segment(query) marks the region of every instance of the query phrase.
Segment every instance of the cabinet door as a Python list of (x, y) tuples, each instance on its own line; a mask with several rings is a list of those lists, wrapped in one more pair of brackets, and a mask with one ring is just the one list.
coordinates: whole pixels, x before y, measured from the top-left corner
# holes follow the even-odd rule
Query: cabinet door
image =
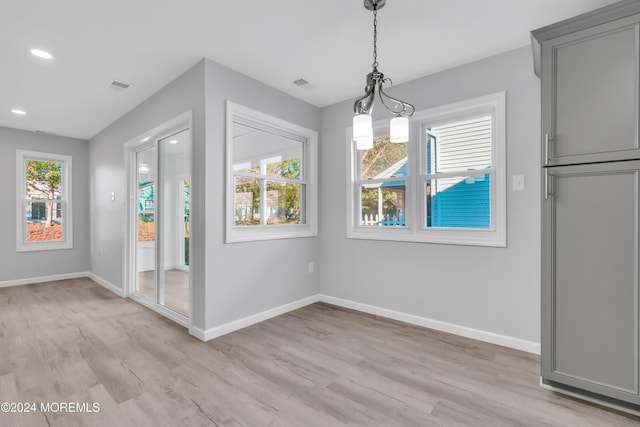
[(632, 403), (639, 403), (639, 289), (638, 285), (639, 187), (640, 161), (548, 168), (548, 186), (551, 193), (543, 203), (542, 342), (542, 375), (544, 379), (576, 387)]
[(543, 43), (542, 68), (543, 138), (543, 155), (547, 164), (571, 164), (635, 158), (640, 158), (640, 148), (638, 144), (638, 119), (639, 29), (640, 14), (629, 17), (553, 39)]

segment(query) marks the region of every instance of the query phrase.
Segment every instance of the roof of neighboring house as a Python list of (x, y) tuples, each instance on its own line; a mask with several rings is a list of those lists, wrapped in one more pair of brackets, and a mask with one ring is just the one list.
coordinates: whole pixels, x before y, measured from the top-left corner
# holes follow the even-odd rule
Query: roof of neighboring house
[[(389, 167), (377, 175), (372, 178), (374, 179), (389, 178), (393, 177), (406, 176), (408, 175), (408, 166), (407, 157), (405, 157), (400, 160)], [(387, 188), (392, 187), (398, 187), (398, 183), (394, 182), (386, 182), (384, 183), (379, 183), (365, 184), (365, 188), (374, 188), (383, 187)]]

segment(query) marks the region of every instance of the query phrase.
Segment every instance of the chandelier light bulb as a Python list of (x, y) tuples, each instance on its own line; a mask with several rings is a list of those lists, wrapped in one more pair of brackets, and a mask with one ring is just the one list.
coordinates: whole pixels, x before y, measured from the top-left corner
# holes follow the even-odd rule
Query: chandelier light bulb
[(404, 143), (409, 141), (409, 118), (402, 116), (398, 116), (390, 120), (390, 142), (395, 143)]
[(356, 148), (359, 150), (365, 150), (373, 148), (373, 132), (371, 115), (366, 114), (358, 114), (353, 117), (353, 139), (356, 143)]

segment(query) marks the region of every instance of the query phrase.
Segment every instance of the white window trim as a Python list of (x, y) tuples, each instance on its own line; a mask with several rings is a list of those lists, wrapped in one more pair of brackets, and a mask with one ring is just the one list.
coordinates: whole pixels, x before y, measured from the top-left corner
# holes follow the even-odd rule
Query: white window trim
[[(506, 194), (506, 91), (428, 109), (417, 112), (411, 119), (408, 174), (406, 181), (406, 204), (405, 215), (406, 227), (376, 227), (360, 225), (360, 204), (357, 178), (359, 171), (359, 154), (352, 139), (352, 127), (347, 128), (347, 157), (350, 167), (347, 168), (347, 181), (349, 185), (347, 193), (347, 238), (446, 244), (499, 247), (506, 247), (507, 241)], [(492, 115), (494, 119), (492, 128), (493, 136), (492, 151), (494, 168), (491, 191), (496, 196), (492, 198), (491, 215), (492, 213), (492, 229), (460, 229), (426, 228), (422, 223), (426, 206), (422, 183), (424, 176), (417, 173), (422, 170), (423, 149), (422, 130), (428, 126), (432, 126), (458, 118), (483, 113)], [(374, 131), (388, 127), (388, 120), (374, 121)]]
[[(226, 243), (230, 243), (317, 236), (317, 146), (318, 136), (317, 132), (227, 100), (226, 123), (226, 223)], [(303, 157), (303, 176), (301, 180), (294, 182), (306, 185), (304, 201), (305, 213), (305, 224), (269, 225), (255, 225), (243, 227), (235, 226), (234, 198), (235, 198), (234, 176), (243, 174), (233, 172), (233, 123), (236, 118), (250, 122), (265, 129), (293, 135), (306, 140)], [(268, 176), (269, 180), (283, 182), (293, 181), (288, 179)], [(254, 174), (250, 177), (261, 178), (266, 177)]]
[[(73, 227), (72, 178), (72, 156), (23, 150), (17, 150), (16, 153), (16, 197), (16, 251), (20, 252), (54, 250), (69, 249), (73, 248)], [(62, 163), (62, 177), (61, 184), (63, 197), (62, 204), (64, 222), (62, 240), (58, 241), (30, 242), (26, 242), (26, 203), (28, 200), (25, 193), (26, 185), (26, 175), (25, 164), (26, 160), (30, 160), (53, 161)]]

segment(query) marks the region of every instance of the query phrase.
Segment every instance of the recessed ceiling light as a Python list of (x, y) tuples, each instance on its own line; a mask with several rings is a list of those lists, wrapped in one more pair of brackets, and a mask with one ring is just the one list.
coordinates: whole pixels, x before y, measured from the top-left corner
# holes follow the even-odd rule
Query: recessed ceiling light
[(172, 140), (170, 140), (169, 143), (172, 144), (177, 144), (178, 142), (178, 140), (174, 139)]
[(30, 52), (35, 56), (45, 59), (53, 59), (53, 55), (50, 53), (46, 51), (38, 49), (31, 49)]
[(11, 112), (17, 115), (25, 115), (27, 114), (26, 111), (18, 109), (12, 109)]

